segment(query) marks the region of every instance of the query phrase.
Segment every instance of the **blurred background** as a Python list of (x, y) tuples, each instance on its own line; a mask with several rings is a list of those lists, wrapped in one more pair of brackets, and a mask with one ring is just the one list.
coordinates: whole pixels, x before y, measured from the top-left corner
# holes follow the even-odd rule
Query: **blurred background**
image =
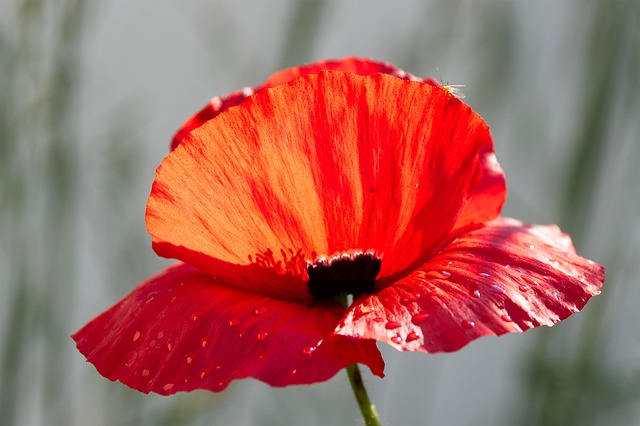
[(281, 68), (316, 60), (354, 55), (390, 61), (415, 75), (434, 76), (452, 84), (465, 84), (466, 100), (491, 126), (499, 159), (507, 176), (510, 191), (504, 214), (535, 223), (557, 223), (572, 235), (579, 253), (608, 267), (604, 291), (577, 314), (554, 327), (476, 341), (457, 353), (432, 355), (401, 353), (382, 346), (387, 365), (385, 379), (364, 376), (383, 423), (396, 425), (640, 425), (640, 142), (640, 1), (610, 1), (334, 1), (0, 0), (0, 425), (362, 425), (345, 373), (316, 386), (274, 389), (254, 380), (236, 381), (221, 395), (202, 391), (168, 397), (145, 395), (101, 377), (76, 350), (69, 335), (133, 289), (140, 281), (170, 262), (155, 256), (145, 230), (144, 209), (156, 168), (166, 154), (174, 130), (213, 96), (259, 83)]

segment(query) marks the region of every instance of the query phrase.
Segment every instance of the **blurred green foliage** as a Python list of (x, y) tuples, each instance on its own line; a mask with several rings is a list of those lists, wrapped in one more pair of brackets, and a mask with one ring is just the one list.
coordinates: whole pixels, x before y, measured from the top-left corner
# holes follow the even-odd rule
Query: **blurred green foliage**
[(69, 424), (70, 401), (60, 390), (69, 384), (66, 368), (48, 368), (49, 361), (58, 359), (70, 350), (60, 343), (66, 340), (68, 318), (66, 310), (74, 295), (74, 273), (79, 171), (78, 142), (74, 129), (73, 102), (77, 90), (79, 54), (78, 44), (85, 3), (81, 1), (70, 1), (60, 4), (61, 9), (49, 11), (43, 1), (31, 0), (18, 3), (19, 34), (2, 34), (2, 63), (7, 73), (3, 79), (2, 150), (1, 171), (3, 204), (1, 222), (3, 253), (8, 256), (2, 280), (11, 284), (5, 290), (6, 325), (3, 335), (0, 392), (0, 424), (15, 424), (18, 420), (19, 399), (28, 396), (34, 405), (33, 410), (48, 414), (47, 419), (56, 424)]
[[(640, 362), (627, 369), (614, 370), (607, 366), (607, 344), (611, 342), (607, 328), (613, 326), (605, 316), (606, 310), (615, 310), (614, 300), (606, 286), (618, 285), (622, 279), (617, 261), (622, 254), (623, 247), (613, 247), (600, 261), (609, 266), (604, 294), (588, 310), (580, 332), (578, 343), (572, 351), (558, 353), (558, 345), (566, 338), (565, 333), (547, 330), (539, 335), (531, 353), (523, 365), (525, 393), (515, 418), (522, 425), (582, 425), (623, 424), (628, 418), (630, 405), (640, 402)], [(607, 138), (611, 127), (615, 125), (615, 104), (622, 103), (632, 111), (638, 111), (638, 87), (640, 57), (640, 2), (600, 2), (591, 5), (591, 24), (584, 36), (589, 39), (580, 55), (584, 72), (582, 76), (583, 97), (575, 131), (574, 152), (567, 165), (566, 184), (560, 198), (560, 204), (563, 215), (561, 226), (572, 235), (576, 246), (584, 246), (584, 236), (589, 234), (590, 220), (598, 200), (598, 193), (594, 190), (605, 177), (607, 152), (617, 144)], [(630, 192), (637, 197), (637, 186)], [(639, 149), (636, 140), (635, 153)]]

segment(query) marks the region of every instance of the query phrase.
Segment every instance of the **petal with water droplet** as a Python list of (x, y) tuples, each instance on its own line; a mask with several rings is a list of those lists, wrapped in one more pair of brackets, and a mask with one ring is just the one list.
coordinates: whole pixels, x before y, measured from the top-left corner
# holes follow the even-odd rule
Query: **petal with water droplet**
[[(604, 278), (604, 268), (575, 254), (570, 239), (555, 226), (528, 225), (512, 219), (503, 218), (488, 223), (459, 236), (413, 274), (381, 289), (375, 294), (363, 296), (350, 308), (337, 331), (338, 334), (387, 341), (406, 350), (416, 350), (428, 352), (445, 352), (457, 350), (476, 338), (487, 335), (498, 335), (508, 332), (519, 332), (541, 325), (550, 326), (580, 310), (592, 296), (599, 294)], [(365, 316), (356, 315), (359, 304), (372, 306), (389, 321), (410, 327), (419, 327), (426, 341), (419, 347), (399, 343), (384, 325), (371, 321)], [(445, 264), (452, 274), (446, 281), (429, 271), (442, 271)], [(421, 294), (414, 304), (401, 303), (407, 294)], [(534, 284), (523, 289), (523, 282)], [(529, 250), (532, 244), (536, 250)]]
[[(382, 376), (384, 365), (374, 341), (331, 336), (344, 310), (337, 301), (314, 305), (279, 300), (245, 292), (219, 284), (226, 281), (223, 270), (218, 275), (221, 279), (216, 280), (192, 267), (180, 264), (169, 268), (142, 284), (128, 296), (73, 335), (79, 349), (102, 375), (112, 380), (119, 380), (138, 391), (165, 394), (196, 389), (223, 390), (231, 380), (252, 376), (274, 386), (312, 383), (325, 380), (352, 363), (362, 363), (369, 366), (375, 374)], [(156, 303), (146, 304), (148, 292), (155, 292)], [(260, 316), (252, 314), (257, 307), (266, 309)], [(314, 348), (312, 356), (304, 355), (305, 348)], [(133, 342), (136, 330), (146, 330)], [(251, 318), (236, 325), (233, 319)], [(197, 321), (193, 321), (194, 312), (200, 313)], [(239, 338), (239, 333), (255, 338)], [(172, 297), (176, 297), (175, 303), (168, 303)], [(153, 380), (149, 380), (150, 372), (154, 372)]]

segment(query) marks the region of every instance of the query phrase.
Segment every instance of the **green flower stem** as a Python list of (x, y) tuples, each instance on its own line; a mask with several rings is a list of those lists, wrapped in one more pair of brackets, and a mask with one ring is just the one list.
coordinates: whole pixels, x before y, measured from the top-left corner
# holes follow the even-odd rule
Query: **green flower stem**
[[(347, 372), (352, 389), (357, 402), (364, 419), (366, 426), (381, 426), (381, 424), (374, 406), (371, 402), (363, 382), (362, 377), (358, 365), (354, 363), (346, 368)], [(346, 294), (342, 294), (336, 297), (345, 309), (348, 307), (348, 300)]]
[(358, 365), (355, 363), (347, 367), (347, 373), (356, 399), (365, 422), (366, 426), (380, 426), (381, 424), (374, 406), (370, 400), (363, 382), (361, 374)]

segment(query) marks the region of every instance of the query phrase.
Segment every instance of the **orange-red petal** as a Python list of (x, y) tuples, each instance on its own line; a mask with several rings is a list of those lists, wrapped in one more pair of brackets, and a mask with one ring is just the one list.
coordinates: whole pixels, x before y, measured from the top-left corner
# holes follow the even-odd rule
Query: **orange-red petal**
[[(380, 74), (365, 77), (349, 73), (327, 71), (306, 75), (269, 90), (262, 91), (192, 131), (158, 168), (147, 210), (147, 224), (157, 254), (174, 257), (208, 271), (215, 259), (238, 264), (250, 263), (249, 256), (270, 249), (277, 254), (282, 249), (302, 250), (310, 260), (310, 253), (328, 254), (351, 249), (372, 250), (383, 257), (381, 276), (403, 276), (445, 245), (453, 229), (495, 218), (504, 200), (505, 188), (503, 176), (493, 157), (493, 147), (486, 123), (467, 106), (439, 87)], [(478, 208), (464, 209), (468, 202)], [(479, 199), (486, 207), (477, 207)]]
[(447, 352), (457, 350), (478, 337), (513, 332), (519, 332), (542, 325), (551, 326), (583, 308), (591, 297), (598, 294), (604, 281), (604, 268), (575, 254), (570, 238), (555, 226), (528, 225), (512, 219), (498, 219), (459, 237), (416, 271), (407, 277), (373, 295), (363, 296), (348, 311), (337, 330), (340, 335), (384, 341), (401, 350), (432, 352)]
[[(277, 72), (264, 82), (256, 87), (247, 87), (239, 91), (229, 94), (212, 98), (204, 108), (185, 121), (174, 137), (171, 144), (171, 150), (175, 149), (189, 132), (228, 108), (242, 103), (246, 98), (259, 91), (284, 84), (299, 76), (317, 73), (324, 70), (350, 72), (360, 75), (370, 75), (376, 73), (385, 73), (402, 79), (418, 81), (422, 80), (398, 68), (391, 63), (353, 57), (348, 57), (338, 60), (329, 60), (288, 68)], [(424, 79), (430, 84), (436, 84), (432, 79)]]
[(367, 364), (375, 375), (383, 376), (384, 363), (374, 341), (360, 340), (331, 335), (344, 309), (337, 302), (312, 305), (288, 302), (243, 292), (225, 285), (225, 281), (234, 277), (221, 276), (211, 277), (190, 266), (180, 264), (167, 269), (143, 283), (134, 291), (72, 336), (79, 349), (101, 374), (111, 380), (118, 380), (139, 391), (166, 394), (197, 389), (221, 391), (234, 379), (253, 377), (274, 386), (312, 383), (326, 380), (351, 363)]

